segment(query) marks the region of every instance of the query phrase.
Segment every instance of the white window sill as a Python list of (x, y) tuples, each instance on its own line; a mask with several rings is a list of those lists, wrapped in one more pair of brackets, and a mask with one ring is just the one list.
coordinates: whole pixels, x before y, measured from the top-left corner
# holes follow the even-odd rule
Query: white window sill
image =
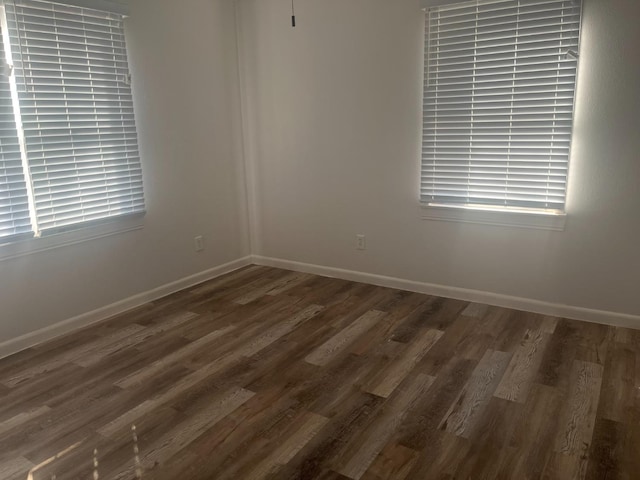
[(565, 227), (567, 215), (563, 213), (542, 211), (532, 211), (517, 209), (497, 209), (475, 207), (451, 206), (428, 204), (421, 204), (421, 217), (426, 220), (458, 222), (522, 228), (528, 228), (563, 231)]
[(0, 244), (0, 261), (7, 260), (89, 241), (100, 238), (107, 237), (141, 229), (144, 223), (144, 214), (136, 214), (127, 216), (111, 219), (69, 231), (49, 235), (38, 238), (21, 238), (10, 243)]

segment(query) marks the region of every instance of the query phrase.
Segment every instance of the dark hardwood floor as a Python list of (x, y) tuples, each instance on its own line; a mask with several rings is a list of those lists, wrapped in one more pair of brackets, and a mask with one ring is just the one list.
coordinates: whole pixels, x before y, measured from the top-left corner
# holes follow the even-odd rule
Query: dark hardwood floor
[[(93, 479), (94, 448), (100, 479), (217, 479), (575, 479), (640, 479), (640, 332), (469, 303), (265, 267), (251, 266), (160, 300), (81, 331), (0, 360), (0, 480), (45, 479)], [(132, 424), (136, 427), (138, 463), (135, 458)]]

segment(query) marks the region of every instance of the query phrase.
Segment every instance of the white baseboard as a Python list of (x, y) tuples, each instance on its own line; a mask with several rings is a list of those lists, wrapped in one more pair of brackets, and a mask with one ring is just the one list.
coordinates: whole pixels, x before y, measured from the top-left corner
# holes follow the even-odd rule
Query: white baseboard
[(254, 255), (241, 258), (142, 293), (13, 339), (0, 343), (0, 359), (84, 327), (102, 321), (136, 307), (225, 274), (251, 264), (269, 266), (398, 289), (515, 309), (536, 313), (609, 325), (632, 328), (640, 328), (640, 316), (558, 304), (482, 291), (432, 284), (361, 272)]
[(545, 315), (629, 328), (640, 328), (640, 316), (552, 303), (476, 290), (413, 281), (397, 278), (349, 270), (254, 255), (251, 260), (255, 264), (280, 268), (342, 279), (437, 296), (444, 297), (526, 311)]
[(144, 304), (225, 274), (251, 264), (251, 257), (247, 256), (233, 261), (204, 271), (138, 294), (117, 302), (63, 321), (28, 334), (0, 343), (0, 359), (81, 328), (83, 328)]

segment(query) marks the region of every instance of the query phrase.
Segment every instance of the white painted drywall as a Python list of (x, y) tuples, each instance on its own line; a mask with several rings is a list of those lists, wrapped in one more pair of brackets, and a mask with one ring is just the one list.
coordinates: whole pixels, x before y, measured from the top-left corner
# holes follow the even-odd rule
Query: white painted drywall
[[(134, 88), (135, 107), (142, 158), (147, 208), (145, 229), (0, 262), (0, 343), (154, 288), (248, 255), (249, 248), (241, 138), (234, 4), (232, 0), (134, 0), (127, 24), (127, 31)], [(193, 241), (195, 235), (206, 236), (206, 251), (196, 254)]]
[[(566, 231), (556, 232), (421, 220), (418, 205), (423, 27), (424, 17), (417, 0), (296, 0), (297, 28), (290, 27), (290, 4), (281, 0), (238, 0), (247, 146), (255, 254), (277, 258), (581, 307), (631, 314), (640, 314), (640, 136), (639, 132), (640, 86), (640, 2), (633, 0), (585, 0), (583, 38)], [(355, 234), (367, 234), (367, 251), (355, 250)]]

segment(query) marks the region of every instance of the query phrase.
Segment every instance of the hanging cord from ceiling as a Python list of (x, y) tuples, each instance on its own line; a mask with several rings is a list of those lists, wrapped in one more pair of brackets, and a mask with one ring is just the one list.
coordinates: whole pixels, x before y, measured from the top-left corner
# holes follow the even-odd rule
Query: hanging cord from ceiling
[(296, 18), (295, 13), (294, 0), (291, 0), (291, 9), (292, 15), (291, 17), (292, 27), (296, 27)]

